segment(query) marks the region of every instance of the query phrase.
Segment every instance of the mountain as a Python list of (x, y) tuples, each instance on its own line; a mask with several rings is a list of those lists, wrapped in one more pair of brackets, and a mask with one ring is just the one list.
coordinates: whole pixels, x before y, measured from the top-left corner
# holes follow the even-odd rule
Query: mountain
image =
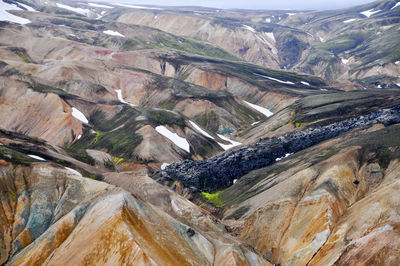
[(142, 6), (103, 2), (20, 0), (1, 0), (0, 5), (0, 199), (0, 265), (298, 265), (396, 265), (400, 263), (399, 187), (400, 173), (400, 119), (399, 40), (400, 4), (395, 1), (380, 1), (341, 10), (325, 11), (295, 11), (227, 10), (199, 7)]
[(377, 1), (369, 4), (341, 10), (312, 12), (293, 11), (269, 11), (223, 10), (215, 9), (199, 10), (194, 8), (145, 10), (139, 9), (113, 9), (106, 17), (120, 22), (150, 26), (175, 34), (197, 38), (214, 44), (247, 61), (263, 66), (276, 69), (286, 69), (318, 76), (330, 81), (339, 81), (338, 85), (353, 88), (371, 88), (379, 86), (388, 87), (397, 87), (399, 70), (396, 62), (400, 61), (399, 48), (399, 7), (395, 0)]

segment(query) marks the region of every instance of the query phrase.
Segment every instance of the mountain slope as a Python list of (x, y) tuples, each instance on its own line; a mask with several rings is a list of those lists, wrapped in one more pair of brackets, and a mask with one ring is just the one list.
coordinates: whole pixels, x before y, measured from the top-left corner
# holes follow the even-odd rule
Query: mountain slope
[(400, 111), (399, 68), (397, 54), (399, 17), (395, 1), (381, 1), (342, 10), (324, 11), (301, 11), (225, 10), (197, 7), (132, 6), (113, 3), (95, 3), (66, 1), (0, 0), (0, 204), (0, 265), (81, 265), (333, 265), (399, 265), (399, 209)]
[(395, 62), (399, 61), (398, 51), (399, 11), (395, 0), (385, 0), (342, 10), (314, 12), (297, 12), (293, 13), (260, 11), (232, 10), (209, 10), (203, 13), (195, 8), (187, 10), (183, 8), (178, 10), (164, 9), (151, 10), (127, 9), (114, 8), (106, 18), (126, 23), (144, 25), (153, 27), (182, 36), (190, 36), (210, 42), (249, 62), (276, 69), (286, 68), (299, 72), (317, 75), (326, 79), (334, 81), (338, 79), (348, 87), (353, 88), (346, 80), (351, 79), (355, 84), (369, 88), (378, 86), (383, 87), (396, 87), (399, 69)]

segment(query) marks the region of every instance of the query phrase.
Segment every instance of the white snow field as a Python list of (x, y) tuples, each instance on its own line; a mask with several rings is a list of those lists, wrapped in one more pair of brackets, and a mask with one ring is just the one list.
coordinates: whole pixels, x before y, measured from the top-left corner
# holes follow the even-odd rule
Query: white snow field
[(27, 19), (17, 16), (14, 15), (6, 11), (15, 10), (23, 10), (15, 5), (9, 4), (2, 1), (0, 1), (0, 21), (7, 21), (19, 24), (26, 24), (31, 23), (31, 21)]
[(42, 161), (47, 161), (45, 159), (39, 156), (35, 155), (31, 155), (29, 154), (28, 156), (35, 159)]
[(132, 104), (127, 102), (123, 99), (122, 92), (122, 90), (114, 90), (117, 92), (117, 96), (120, 102), (126, 104), (130, 105), (130, 106), (134, 107), (135, 105)]
[(342, 22), (345, 23), (347, 23), (345, 24), (358, 20), (356, 19), (349, 19)]
[(125, 37), (124, 35), (118, 32), (110, 30), (106, 30), (104, 31), (103, 32), (103, 33), (108, 35), (121, 37)]
[(110, 6), (100, 4), (92, 3), (88, 3), (89, 6), (103, 8), (110, 9), (115, 8)]
[(242, 28), (250, 31), (254, 33), (255, 31), (256, 33), (255, 29), (250, 26), (244, 24), (243, 23)]
[(229, 149), (242, 144), (242, 143), (231, 140), (220, 134), (217, 134), (220, 138), (231, 143), (231, 144), (223, 144), (216, 142), (225, 150), (229, 150)]
[(162, 10), (162, 8), (150, 7), (140, 6), (134, 5), (130, 5), (118, 3), (114, 4), (112, 5), (114, 5), (130, 8), (141, 9), (145, 9), (158, 10)]
[(87, 16), (89, 15), (91, 11), (88, 9), (79, 8), (73, 7), (66, 5), (58, 3), (56, 3), (57, 7), (71, 11), (82, 15)]
[(196, 124), (193, 121), (189, 120), (189, 123), (198, 131), (203, 135), (208, 138), (213, 139), (215, 138), (213, 137), (206, 132), (202, 129)]
[(73, 107), (72, 110), (72, 115), (77, 119), (83, 122), (84, 123), (88, 123), (88, 120), (87, 119), (82, 112), (77, 109), (78, 108)]
[(170, 140), (177, 146), (186, 151), (189, 153), (190, 153), (190, 146), (186, 139), (181, 137), (177, 134), (172, 132), (169, 130), (164, 126), (158, 126), (155, 128), (158, 133), (159, 133)]
[(294, 85), (294, 83), (289, 81), (284, 81), (274, 78), (259, 74), (255, 73), (253, 73), (254, 75), (269, 79), (280, 83)]
[(292, 154), (294, 153), (286, 153), (285, 156), (278, 158), (275, 159), (275, 161), (279, 161), (282, 160), (282, 159), (287, 157), (291, 155)]
[(371, 10), (368, 10), (361, 12), (360, 13), (365, 16), (369, 18), (370, 16), (381, 11), (382, 10), (379, 10), (373, 11), (373, 9), (369, 9)]
[(263, 107), (250, 103), (246, 101), (243, 101), (252, 108), (263, 114), (267, 117), (269, 117), (273, 115), (273, 113), (269, 110)]

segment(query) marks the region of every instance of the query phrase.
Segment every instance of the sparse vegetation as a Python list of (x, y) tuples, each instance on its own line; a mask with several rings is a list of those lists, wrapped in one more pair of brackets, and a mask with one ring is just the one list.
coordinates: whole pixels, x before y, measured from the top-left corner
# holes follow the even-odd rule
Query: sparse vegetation
[(12, 51), (25, 63), (30, 63), (31, 61), (28, 56), (25, 50), (23, 49), (15, 48), (11, 48)]
[(220, 196), (220, 195), (222, 191), (218, 191), (214, 193), (212, 193), (202, 192), (203, 197), (210, 203), (217, 207), (222, 207), (223, 203), (223, 199)]
[(115, 163), (115, 164), (119, 165), (120, 164), (124, 161), (124, 158), (119, 157), (115, 156), (112, 156), (112, 158)]

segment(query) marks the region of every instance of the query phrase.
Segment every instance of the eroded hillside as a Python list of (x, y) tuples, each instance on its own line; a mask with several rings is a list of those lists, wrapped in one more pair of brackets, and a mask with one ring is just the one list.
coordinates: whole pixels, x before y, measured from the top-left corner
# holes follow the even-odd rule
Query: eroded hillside
[(178, 10), (164, 9), (151, 10), (133, 9), (113, 9), (107, 18), (126, 23), (144, 25), (157, 28), (174, 34), (196, 38), (209, 42), (247, 61), (270, 68), (279, 69), (288, 69), (304, 73), (316, 75), (331, 81), (339, 81), (338, 85), (348, 89), (365, 87), (369, 88), (378, 87), (396, 87), (399, 82), (398, 78), (400, 57), (399, 52), (399, 36), (400, 8), (395, 0), (385, 0), (342, 10), (313, 12), (293, 11), (270, 11), (222, 10), (215, 9), (201, 10), (183, 8)]
[(24, 0), (0, 0), (0, 229), (0, 265), (396, 265), (400, 263), (399, 187), (400, 167), (400, 93), (398, 44), (399, 4), (392, 0), (382, 1), (338, 11), (310, 12), (223, 10), (209, 8), (140, 6), (112, 3)]

